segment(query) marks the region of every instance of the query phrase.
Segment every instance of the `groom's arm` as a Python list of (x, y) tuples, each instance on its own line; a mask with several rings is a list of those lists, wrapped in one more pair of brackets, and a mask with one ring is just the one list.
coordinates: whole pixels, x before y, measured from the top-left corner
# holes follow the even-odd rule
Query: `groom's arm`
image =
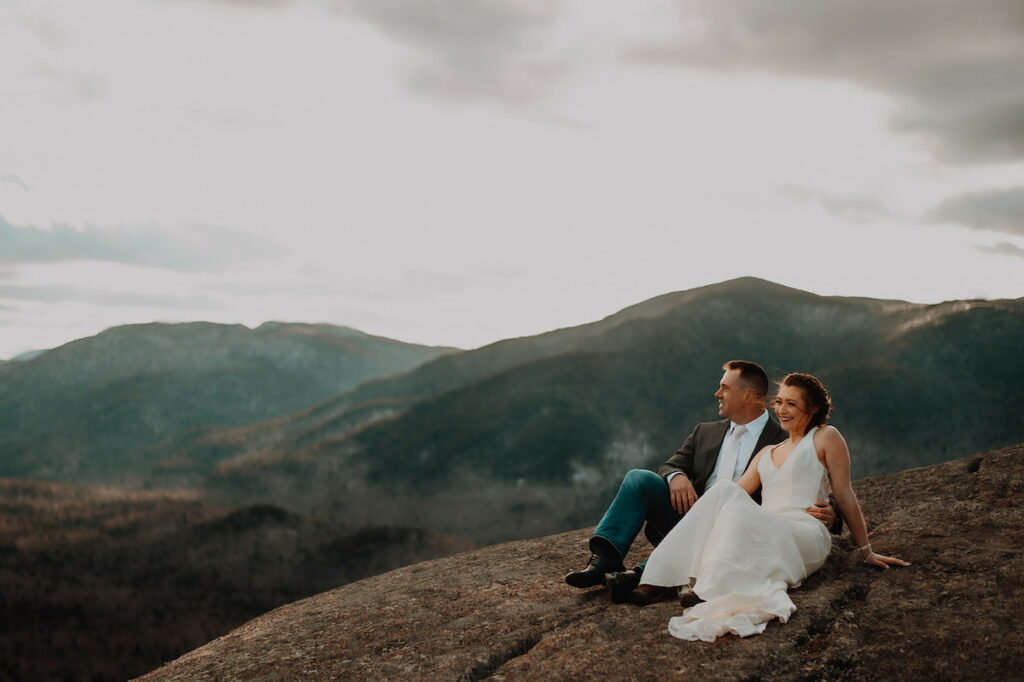
[(682, 446), (667, 460), (659, 467), (657, 473), (664, 478), (668, 479), (668, 477), (675, 473), (683, 473), (692, 481), (694, 474), (693, 463), (694, 465), (696, 435), (699, 425), (690, 434)]
[(807, 508), (807, 513), (825, 524), (828, 528), (830, 533), (838, 535), (842, 532), (843, 526), (842, 515), (838, 512), (838, 508), (834, 498), (830, 495), (827, 502), (816, 502), (815, 506)]
[(828, 503), (831, 508), (834, 515), (834, 520), (829, 527), (829, 532), (836, 535), (842, 534), (843, 526), (843, 516), (839, 512), (838, 506), (833, 496), (829, 495)]
[(679, 514), (685, 514), (696, 501), (698, 496), (693, 484), (695, 447), (696, 435), (699, 424), (686, 440), (681, 448), (664, 463), (659, 468), (657, 473), (668, 481), (671, 506)]

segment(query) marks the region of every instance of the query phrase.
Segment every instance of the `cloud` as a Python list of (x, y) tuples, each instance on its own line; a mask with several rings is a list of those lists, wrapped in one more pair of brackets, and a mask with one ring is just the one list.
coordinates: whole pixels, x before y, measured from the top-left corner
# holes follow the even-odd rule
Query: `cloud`
[(751, 70), (849, 81), (896, 98), (900, 108), (892, 123), (897, 130), (921, 134), (931, 139), (939, 156), (954, 162), (1004, 161), (1024, 157), (1024, 16), (1018, 0), (896, 0), (867, 0), (839, 3), (816, 0), (695, 0), (680, 3), (680, 31), (669, 40), (660, 39), (629, 50), (633, 58), (700, 68)]
[(894, 212), (881, 201), (867, 196), (848, 196), (838, 195), (806, 187), (794, 185), (787, 185), (780, 188), (782, 193), (801, 203), (818, 205), (828, 212), (840, 217), (857, 222), (870, 222), (893, 216)]
[(1014, 244), (1007, 242), (999, 242), (992, 245), (985, 245), (974, 247), (979, 251), (986, 253), (1024, 258), (1024, 249)]
[[(197, 3), (208, 3), (226, 5), (246, 9), (279, 9), (294, 4), (296, 0), (191, 0)], [(173, 0), (179, 2), (182, 0)]]
[(65, 105), (74, 102), (89, 102), (103, 98), (108, 88), (106, 80), (97, 74), (83, 72), (77, 69), (59, 68), (49, 65), (44, 64), (34, 66), (30, 73), (45, 85), (45, 91), (50, 94), (50, 101), (55, 104)]
[(955, 223), (972, 229), (999, 232), (1012, 235), (1024, 236), (1024, 186), (965, 194), (945, 200), (927, 213), (926, 218), (929, 222), (945, 223)]
[(924, 132), (934, 137), (938, 144), (942, 156), (952, 162), (967, 163), (977, 160), (1010, 162), (1024, 158), (1024, 97), (982, 105), (970, 103), (965, 106), (952, 104), (943, 108), (942, 103), (936, 103), (929, 108), (923, 105), (898, 114), (892, 121), (894, 129), (905, 132)]
[(351, 14), (369, 23), (384, 35), (413, 50), (419, 59), (408, 75), (408, 84), (416, 90), (451, 99), (488, 99), (511, 103), (528, 102), (543, 97), (565, 69), (544, 52), (556, 16), (553, 3), (533, 0), (488, 0), (350, 0), (344, 6)]
[(203, 296), (185, 296), (145, 294), (128, 291), (113, 291), (84, 287), (61, 285), (33, 286), (0, 285), (0, 299), (33, 301), (46, 303), (65, 302), (81, 302), (107, 306), (115, 305), (164, 309), (206, 311), (223, 309), (224, 305), (215, 299)]
[(0, 215), (0, 263), (50, 263), (66, 261), (100, 261), (162, 268), (181, 271), (217, 271), (250, 261), (269, 258), (283, 248), (261, 238), (218, 227), (189, 227), (172, 230), (153, 227), (119, 227), (105, 228), (89, 226), (79, 230), (65, 225), (55, 225), (47, 230), (11, 225)]
[[(413, 90), (441, 98), (457, 100), (487, 100), (516, 105), (528, 104), (545, 97), (566, 73), (565, 57), (552, 57), (551, 50), (559, 0), (351, 0), (316, 0), (319, 4), (344, 16), (370, 25), (389, 40), (410, 50), (414, 57), (405, 74), (406, 84)], [(200, 0), (250, 9), (272, 9), (294, 4), (295, 0)]]
[(12, 184), (26, 191), (30, 191), (29, 186), (19, 177), (15, 175), (0, 175), (0, 181)]

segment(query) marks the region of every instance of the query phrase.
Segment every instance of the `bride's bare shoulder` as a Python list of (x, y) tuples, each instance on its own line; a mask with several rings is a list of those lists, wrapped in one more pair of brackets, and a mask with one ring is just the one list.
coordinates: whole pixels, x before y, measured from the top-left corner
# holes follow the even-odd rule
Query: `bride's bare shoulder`
[(823, 447), (827, 448), (830, 444), (835, 444), (846, 443), (840, 431), (831, 425), (824, 425), (817, 430), (814, 435), (814, 442), (817, 447)]

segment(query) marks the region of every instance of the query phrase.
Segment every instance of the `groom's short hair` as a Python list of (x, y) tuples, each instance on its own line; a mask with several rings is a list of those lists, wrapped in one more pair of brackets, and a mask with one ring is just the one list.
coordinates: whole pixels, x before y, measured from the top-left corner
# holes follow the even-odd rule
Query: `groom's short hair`
[(725, 363), (722, 367), (723, 370), (739, 370), (740, 376), (740, 382), (744, 388), (754, 389), (758, 396), (766, 396), (769, 388), (769, 382), (766, 371), (758, 364), (753, 362), (740, 360), (733, 360)]

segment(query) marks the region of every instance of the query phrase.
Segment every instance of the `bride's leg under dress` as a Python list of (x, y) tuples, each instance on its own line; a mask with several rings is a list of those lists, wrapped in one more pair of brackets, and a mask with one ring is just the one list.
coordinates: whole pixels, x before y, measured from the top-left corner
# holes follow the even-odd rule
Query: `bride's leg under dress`
[(786, 593), (788, 586), (799, 584), (813, 567), (805, 565), (806, 547), (802, 547), (803, 523), (757, 505), (742, 488), (730, 481), (721, 481), (704, 494), (652, 554), (643, 576), (643, 582), (656, 585), (693, 585), (693, 590), (704, 602), (671, 619), (669, 629), (672, 634), (685, 639), (711, 641), (728, 631), (744, 636), (762, 632), (769, 620), (778, 617), (784, 622), (796, 608)]
[[(716, 552), (726, 549), (725, 545), (735, 533), (730, 527), (734, 525), (733, 518), (742, 519), (744, 515), (757, 515), (761, 510), (745, 491), (732, 481), (721, 481), (706, 492), (653, 551), (647, 563), (643, 576), (643, 583), (666, 586), (691, 585), (700, 574), (705, 561), (714, 561)], [(706, 594), (697, 593), (704, 599), (715, 595)]]

